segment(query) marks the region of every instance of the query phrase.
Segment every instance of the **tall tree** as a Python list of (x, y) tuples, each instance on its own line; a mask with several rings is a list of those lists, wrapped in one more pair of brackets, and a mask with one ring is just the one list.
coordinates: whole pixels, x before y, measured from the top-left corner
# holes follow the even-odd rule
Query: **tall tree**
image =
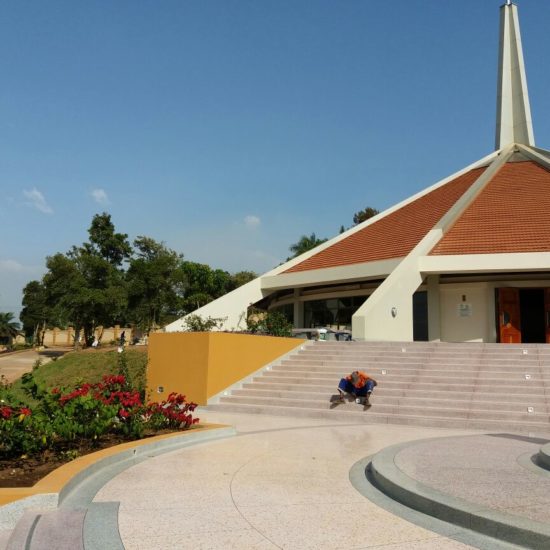
[(43, 284), (39, 281), (31, 281), (23, 288), (22, 310), (20, 316), (26, 337), (32, 337), (32, 341), (40, 346), (43, 342), (43, 336), (47, 327), (51, 325), (54, 320), (52, 314), (51, 309), (47, 304), (47, 300), (46, 291)]
[(130, 261), (130, 265), (126, 275), (128, 290), (128, 300), (129, 318), (148, 333), (153, 327), (162, 325), (176, 318), (180, 309), (186, 284), (186, 278), (181, 266), (183, 256), (168, 248), (163, 244), (148, 237), (140, 236), (134, 241), (135, 255)]
[(184, 261), (181, 265), (186, 281), (186, 288), (183, 303), (183, 312), (188, 313), (227, 293), (231, 288), (231, 277), (228, 272), (220, 269), (213, 269), (207, 265), (188, 261)]
[(116, 233), (109, 214), (95, 215), (89, 230), (90, 240), (79, 247), (74, 247), (66, 254), (59, 253), (47, 258), (46, 265), (48, 270), (43, 279), (47, 303), (57, 319), (74, 327), (76, 335), (83, 329), (86, 343), (90, 344), (93, 339), (95, 330), (99, 326), (111, 326), (124, 319), (127, 303), (127, 290), (121, 265), (124, 259), (128, 258), (131, 250), (125, 234)]
[(294, 254), (289, 259), (296, 257), (314, 248), (327, 241), (327, 239), (319, 239), (313, 232), (310, 236), (304, 235), (299, 239), (299, 241), (291, 245), (288, 249)]
[(255, 272), (249, 271), (241, 271), (235, 273), (230, 276), (231, 280), (230, 285), (230, 291), (237, 288), (257, 278), (259, 276)]
[(355, 213), (353, 217), (353, 222), (355, 226), (378, 214), (380, 211), (372, 207), (366, 207), (365, 209)]
[(95, 255), (104, 259), (114, 266), (121, 266), (122, 262), (131, 256), (132, 249), (128, 240), (128, 234), (116, 233), (114, 225), (109, 214), (105, 213), (95, 215), (88, 230), (89, 238), (89, 243), (85, 243), (81, 246), (85, 251)]

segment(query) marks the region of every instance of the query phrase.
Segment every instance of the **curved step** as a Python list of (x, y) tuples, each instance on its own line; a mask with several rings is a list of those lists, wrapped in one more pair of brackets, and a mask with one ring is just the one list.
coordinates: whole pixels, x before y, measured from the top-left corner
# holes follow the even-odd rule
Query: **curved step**
[(411, 443), (405, 443), (392, 446), (382, 450), (373, 457), (367, 468), (369, 481), (389, 497), (415, 510), (443, 521), (493, 537), (507, 543), (517, 544), (520, 548), (550, 549), (550, 525), (481, 506), (436, 490), (411, 478), (398, 468), (395, 463), (396, 455)]

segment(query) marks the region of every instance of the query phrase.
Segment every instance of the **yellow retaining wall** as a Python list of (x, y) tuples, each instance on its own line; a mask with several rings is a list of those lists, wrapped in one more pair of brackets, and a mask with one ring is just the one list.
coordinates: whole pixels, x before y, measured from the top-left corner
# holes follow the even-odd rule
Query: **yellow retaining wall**
[(155, 401), (163, 400), (172, 392), (184, 393), (188, 400), (205, 406), (209, 398), (273, 361), (304, 343), (301, 339), (226, 333), (193, 333), (175, 332), (151, 334), (149, 339), (147, 381), (148, 398)]

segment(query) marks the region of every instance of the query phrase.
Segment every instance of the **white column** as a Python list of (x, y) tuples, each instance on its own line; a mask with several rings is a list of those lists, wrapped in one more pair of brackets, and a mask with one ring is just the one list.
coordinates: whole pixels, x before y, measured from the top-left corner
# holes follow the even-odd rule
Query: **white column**
[(304, 328), (304, 303), (300, 300), (301, 292), (299, 288), (295, 288), (294, 291), (294, 326), (297, 328)]

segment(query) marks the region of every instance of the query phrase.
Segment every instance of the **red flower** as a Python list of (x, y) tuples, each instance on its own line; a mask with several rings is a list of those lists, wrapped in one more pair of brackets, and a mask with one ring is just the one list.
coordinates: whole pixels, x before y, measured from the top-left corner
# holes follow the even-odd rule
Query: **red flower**
[(33, 413), (32, 412), (29, 408), (23, 407), (22, 407), (20, 411), (20, 415), (21, 414), (25, 416), (29, 416)]
[(0, 407), (0, 416), (5, 419), (9, 419), (10, 418), (12, 414), (12, 410), (11, 408), (7, 406), (2, 406), (4, 407)]

